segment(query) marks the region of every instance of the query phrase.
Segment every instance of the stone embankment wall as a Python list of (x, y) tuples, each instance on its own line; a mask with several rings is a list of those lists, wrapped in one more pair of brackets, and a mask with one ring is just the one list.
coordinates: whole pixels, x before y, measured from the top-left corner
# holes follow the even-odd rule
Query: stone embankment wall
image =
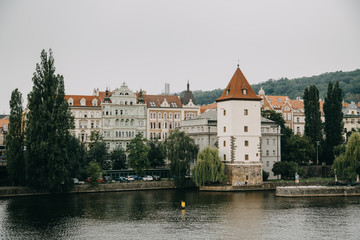
[[(73, 189), (69, 192), (70, 194), (81, 193), (109, 192), (126, 191), (150, 190), (169, 189), (175, 189), (176, 187), (174, 181), (170, 181), (164, 180), (166, 181), (151, 181), (147, 182), (143, 181), (137, 181), (125, 183), (110, 183), (100, 184), (95, 187), (90, 184), (83, 184), (75, 185)], [(46, 192), (37, 191), (33, 189), (26, 187), (0, 187), (0, 197), (32, 196), (39, 195), (47, 195), (52, 193)], [(195, 187), (192, 182), (185, 183), (185, 188)]]
[(339, 196), (360, 196), (360, 186), (338, 186), (334, 187), (316, 186), (293, 186), (289, 187), (277, 187), (276, 190), (276, 196), (283, 197), (318, 197)]

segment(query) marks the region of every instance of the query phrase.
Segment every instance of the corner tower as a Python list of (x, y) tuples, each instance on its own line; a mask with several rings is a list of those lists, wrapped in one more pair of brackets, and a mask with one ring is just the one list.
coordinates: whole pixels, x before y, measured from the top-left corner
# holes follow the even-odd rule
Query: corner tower
[(253, 185), (262, 184), (262, 166), (260, 150), (261, 126), (261, 99), (255, 93), (241, 71), (238, 67), (223, 93), (216, 101), (218, 110), (217, 112), (218, 122), (217, 126), (218, 130), (218, 139), (219, 153), (220, 157), (224, 163), (229, 182), (233, 185), (243, 185), (241, 184)]

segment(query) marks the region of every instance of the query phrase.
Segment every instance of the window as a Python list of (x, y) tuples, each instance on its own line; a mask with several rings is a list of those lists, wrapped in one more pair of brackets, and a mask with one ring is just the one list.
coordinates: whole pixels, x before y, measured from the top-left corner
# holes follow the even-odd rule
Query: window
[(266, 156), (269, 156), (269, 150), (266, 150)]
[(242, 93), (243, 95), (247, 95), (247, 90), (246, 89), (242, 89)]
[(173, 102), (171, 103), (172, 107), (177, 108), (177, 104)]
[(226, 110), (223, 110), (223, 115), (226, 116)]
[(297, 122), (299, 123), (300, 122), (300, 118), (298, 116), (297, 118)]
[(269, 161), (267, 161), (266, 164), (267, 167), (269, 167)]
[(266, 139), (267, 145), (269, 145), (269, 139)]
[(223, 141), (223, 146), (226, 147), (226, 141)]
[(273, 154), (275, 157), (276, 153), (275, 155), (275, 150), (273, 150)]
[(162, 114), (160, 113), (158, 113), (158, 119), (161, 119), (162, 118)]
[(248, 140), (245, 140), (244, 145), (246, 146), (250, 145), (249, 144)]
[(245, 160), (249, 160), (249, 158), (248, 154), (245, 154)]
[(244, 115), (248, 115), (248, 109), (244, 109)]
[(224, 154), (223, 159), (224, 157), (224, 161), (226, 161), (226, 154)]
[(156, 106), (155, 102), (150, 102), (150, 106), (152, 107), (156, 107)]
[(248, 132), (248, 126), (244, 126), (244, 132)]
[(275, 146), (275, 139), (273, 139), (273, 146)]
[(161, 129), (161, 123), (159, 121), (158, 126), (158, 128)]
[(224, 126), (224, 132), (226, 132), (226, 126)]

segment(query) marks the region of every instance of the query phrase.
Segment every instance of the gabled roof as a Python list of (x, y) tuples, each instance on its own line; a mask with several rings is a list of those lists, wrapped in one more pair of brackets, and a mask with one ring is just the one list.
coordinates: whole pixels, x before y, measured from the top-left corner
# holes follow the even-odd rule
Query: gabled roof
[[(73, 100), (73, 105), (71, 106), (82, 107), (94, 107), (92, 103), (93, 99), (96, 99), (97, 101), (97, 107), (100, 107), (100, 103), (98, 98), (96, 96), (90, 95), (65, 95), (65, 100), (68, 101), (71, 97)], [(86, 104), (87, 105), (83, 106), (80, 104), (80, 100), (84, 98), (86, 100)]]
[[(143, 97), (146, 104), (148, 108), (182, 108), (182, 104), (180, 98), (179, 100), (178, 96), (170, 95), (150, 95), (144, 94)], [(165, 98), (168, 105), (168, 107), (163, 107), (162, 104), (163, 102), (164, 104)], [(138, 99), (139, 97), (139, 93), (136, 93), (137, 97)]]
[(298, 109), (302, 110), (300, 109), (304, 110), (304, 102), (300, 100), (290, 100), (290, 103), (293, 109), (298, 110)]
[(191, 90), (190, 91), (189, 81), (187, 84), (187, 89), (188, 90), (184, 91), (183, 96), (181, 99), (182, 104), (186, 105), (187, 104), (191, 101), (190, 100), (196, 105), (196, 101)]
[(283, 104), (284, 104), (286, 99), (288, 100), (290, 99), (286, 96), (265, 96), (272, 107), (274, 109), (281, 109)]
[(208, 110), (211, 109), (217, 109), (217, 104), (216, 102), (211, 104), (200, 106), (200, 112), (203, 113)]
[[(99, 97), (98, 95), (99, 100), (103, 103), (104, 101), (105, 96), (106, 98), (106, 92), (104, 91), (105, 92), (99, 91)], [(112, 92), (108, 91), (108, 97), (112, 96)]]
[(238, 67), (235, 72), (233, 76), (220, 98), (216, 99), (216, 102), (231, 100), (252, 100), (259, 101), (262, 99), (261, 98), (257, 96), (241, 71), (239, 67)]

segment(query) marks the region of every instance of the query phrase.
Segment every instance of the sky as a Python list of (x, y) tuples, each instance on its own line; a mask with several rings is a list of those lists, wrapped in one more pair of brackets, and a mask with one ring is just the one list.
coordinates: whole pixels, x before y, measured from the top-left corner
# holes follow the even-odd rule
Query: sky
[(132, 91), (146, 90), (148, 94), (161, 94), (165, 88), (165, 83), (169, 83), (171, 92), (184, 91), (189, 80), (191, 90), (211, 90), (219, 88), (225, 88), (239, 64), (249, 83), (253, 84), (283, 77), (292, 78), (317, 75), (326, 72), (341, 71), (351, 71), (360, 68), (360, 0), (298, 0), (255, 0), (249, 1), (233, 0), (131, 0), (127, 1), (93, 0), (64, 0), (60, 1), (46, 0), (0, 0), (0, 114), (8, 114), (11, 93), (16, 87), (22, 92), (25, 106), (27, 97), (32, 88), (32, 78), (36, 64), (40, 62), (40, 54), (43, 48), (47, 51), (51, 48), (55, 59), (56, 72), (64, 76), (66, 94), (92, 95), (94, 88), (115, 90), (125, 82)]

